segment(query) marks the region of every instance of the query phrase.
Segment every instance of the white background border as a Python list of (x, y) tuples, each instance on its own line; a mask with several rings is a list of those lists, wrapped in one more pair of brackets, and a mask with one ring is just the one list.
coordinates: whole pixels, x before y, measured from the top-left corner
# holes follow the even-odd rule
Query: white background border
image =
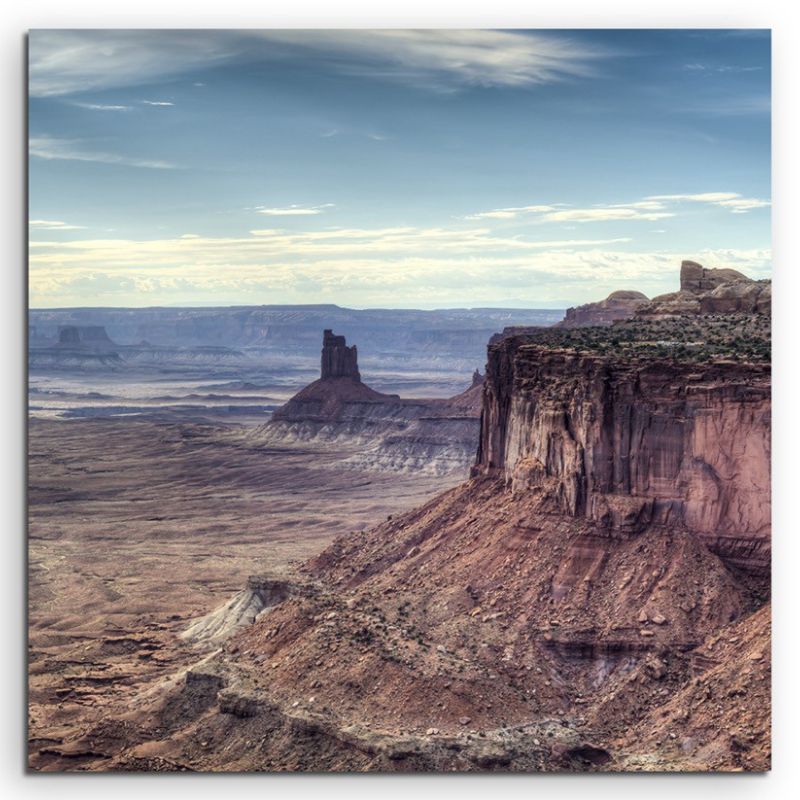
[[(759, 0), (746, 5), (724, 0), (675, 0), (644, 3), (640, 0), (555, 0), (551, 3), (499, 0), (469, 5), (463, 0), (335, 0), (292, 0), (276, 7), (266, 2), (187, 0), (29, 0), (12, 8), (9, 0), (0, 14), (0, 72), (2, 179), (2, 240), (0, 336), (0, 422), (2, 426), (2, 534), (4, 550), (2, 590), (3, 650), (0, 659), (2, 740), (0, 781), (13, 797), (104, 799), (191, 793), (193, 799), (235, 794), (236, 799), (268, 795), (337, 798), (429, 796), (454, 793), (466, 798), (502, 793), (503, 797), (622, 799), (696, 798), (719, 792), (729, 800), (744, 798), (789, 798), (800, 785), (800, 744), (798, 588), (800, 584), (800, 510), (792, 504), (797, 495), (800, 386), (799, 331), (798, 252), (798, 85), (800, 38), (790, 2)], [(773, 771), (769, 776), (639, 775), (511, 776), (209, 776), (25, 775), (24, 568), (25, 401), (24, 344), (26, 295), (25, 262), (27, 235), (25, 220), (25, 33), (29, 28), (66, 28), (465, 27), (508, 28), (643, 27), (757, 27), (773, 29), (773, 107), (774, 431), (774, 624)]]

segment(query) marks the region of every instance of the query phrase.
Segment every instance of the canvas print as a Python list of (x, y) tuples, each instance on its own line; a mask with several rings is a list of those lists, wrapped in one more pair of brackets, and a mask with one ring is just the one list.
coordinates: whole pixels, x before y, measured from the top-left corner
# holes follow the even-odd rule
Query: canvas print
[(762, 772), (770, 769), (770, 411), (770, 31), (763, 30), (113, 30), (33, 30), (29, 36), (28, 581), (28, 770), (35, 772)]

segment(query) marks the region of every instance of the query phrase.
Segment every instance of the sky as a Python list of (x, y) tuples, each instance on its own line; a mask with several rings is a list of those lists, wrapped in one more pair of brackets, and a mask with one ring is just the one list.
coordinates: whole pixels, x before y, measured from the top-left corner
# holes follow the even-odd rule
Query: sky
[(616, 289), (637, 289), (651, 296), (677, 289), (680, 260), (690, 258), (710, 267), (733, 267), (755, 278), (770, 277), (770, 38), (768, 30), (462, 30), (32, 31), (29, 42), (29, 303), (31, 307), (335, 303), (354, 308), (563, 307), (602, 298)]

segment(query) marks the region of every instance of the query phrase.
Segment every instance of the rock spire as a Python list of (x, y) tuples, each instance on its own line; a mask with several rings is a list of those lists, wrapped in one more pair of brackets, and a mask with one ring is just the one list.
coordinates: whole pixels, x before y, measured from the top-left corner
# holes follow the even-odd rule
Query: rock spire
[(348, 347), (344, 336), (334, 334), (332, 330), (326, 329), (323, 335), (323, 345), (321, 355), (321, 380), (346, 377), (356, 381), (360, 381), (360, 375), (357, 362), (357, 349), (355, 345)]

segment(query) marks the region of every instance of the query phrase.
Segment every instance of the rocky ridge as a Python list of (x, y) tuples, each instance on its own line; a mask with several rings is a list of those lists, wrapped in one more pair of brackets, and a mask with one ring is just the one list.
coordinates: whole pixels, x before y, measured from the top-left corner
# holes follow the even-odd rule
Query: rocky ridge
[(642, 316), (675, 316), (691, 314), (733, 314), (737, 313), (770, 315), (771, 311), (771, 280), (753, 280), (733, 269), (707, 269), (695, 262), (686, 260), (681, 263), (679, 291), (654, 297), (650, 302), (636, 309), (636, 314)]
[(492, 333), (513, 322), (548, 325), (558, 321), (564, 311), (551, 309), (502, 309), (494, 308), (422, 310), (400, 309), (349, 309), (330, 304), (312, 305), (277, 305), (191, 308), (180, 307), (31, 309), (29, 313), (29, 344), (33, 346), (51, 345), (57, 341), (59, 326), (104, 326), (111, 339), (124, 345), (137, 345), (146, 341), (166, 352), (185, 352), (202, 347), (226, 348), (240, 352), (239, 361), (245, 364), (261, 363), (311, 366), (318, 356), (320, 331), (332, 328), (364, 346), (359, 355), (363, 368), (395, 366), (402, 369), (412, 363), (418, 369), (452, 374), (470, 371), (483, 362), (486, 341)]
[(753, 280), (737, 270), (726, 268), (708, 269), (694, 261), (686, 260), (681, 263), (680, 276), (680, 287), (678, 291), (657, 296), (649, 300), (642, 292), (626, 290), (616, 291), (603, 300), (567, 309), (564, 319), (556, 324), (556, 328), (582, 328), (612, 325), (635, 317), (644, 318), (657, 318), (707, 314), (752, 314), (769, 315), (771, 310), (771, 280)]
[(577, 327), (589, 327), (601, 325), (609, 325), (618, 320), (629, 318), (641, 307), (649, 302), (648, 297), (639, 291), (619, 290), (612, 293), (604, 300), (567, 309), (564, 319), (555, 326), (568, 328)]

